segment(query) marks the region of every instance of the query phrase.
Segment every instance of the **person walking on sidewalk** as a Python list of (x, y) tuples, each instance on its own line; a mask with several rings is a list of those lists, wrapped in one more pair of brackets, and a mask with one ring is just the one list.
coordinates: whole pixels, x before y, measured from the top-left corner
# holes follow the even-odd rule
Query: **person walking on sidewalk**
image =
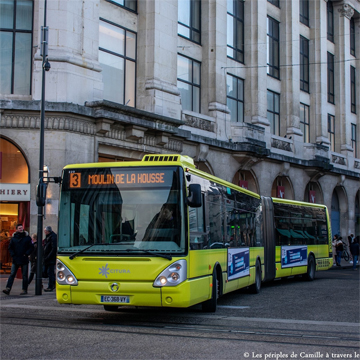
[(357, 270), (356, 266), (359, 256), (359, 244), (357, 240), (357, 239), (353, 242), (351, 243), (350, 250), (353, 257), (353, 270)]
[(6, 295), (9, 295), (17, 272), (19, 268), (21, 268), (22, 276), (22, 291), (19, 295), (26, 295), (28, 287), (28, 270), (29, 256), (33, 251), (34, 247), (32, 243), (31, 239), (27, 232), (25, 232), (22, 224), (16, 224), (16, 231), (10, 241), (9, 248), (9, 252), (12, 258), (12, 263), (11, 272), (7, 282), (6, 287), (3, 291)]
[[(352, 232), (348, 237), (349, 250), (351, 246), (351, 244), (355, 241), (355, 237)], [(352, 264), (353, 264), (353, 258), (351, 253), (351, 249), (350, 251), (349, 258), (350, 258), (349, 263)]]
[(337, 264), (337, 258), (336, 247), (338, 240), (338, 236), (339, 235), (335, 234), (332, 241), (332, 246), (333, 262), (333, 266), (336, 266)]
[(340, 236), (338, 240), (336, 245), (337, 259), (337, 266), (341, 266), (341, 262), (342, 254), (344, 249), (343, 240), (341, 236)]
[(28, 286), (31, 283), (36, 273), (37, 261), (37, 234), (34, 233), (31, 238), (32, 238), (32, 242), (34, 246), (34, 250), (30, 255), (30, 260), (31, 266), (30, 273), (28, 281)]
[(55, 268), (57, 248), (57, 236), (55, 232), (53, 232), (51, 226), (46, 226), (44, 230), (46, 237), (44, 240), (43, 258), (44, 268), (43, 273), (48, 275), (49, 280), (48, 284), (48, 288), (44, 289), (45, 292), (52, 292), (55, 288)]

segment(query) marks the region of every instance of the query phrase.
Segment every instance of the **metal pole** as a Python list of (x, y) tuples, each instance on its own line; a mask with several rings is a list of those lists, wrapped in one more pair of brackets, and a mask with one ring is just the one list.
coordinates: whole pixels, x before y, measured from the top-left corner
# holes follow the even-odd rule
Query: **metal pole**
[[(45, 66), (46, 54), (45, 50), (46, 46), (45, 41), (46, 14), (47, 6), (47, 0), (44, 0), (44, 27), (42, 43), (42, 83), (41, 106), (40, 131), (40, 142), (39, 169), (39, 184), (42, 180), (43, 175), (44, 159), (44, 134), (45, 112)], [(36, 274), (35, 295), (42, 295), (42, 270), (43, 266), (42, 261), (43, 249), (42, 245), (43, 227), (43, 206), (38, 206), (37, 239), (37, 263)]]

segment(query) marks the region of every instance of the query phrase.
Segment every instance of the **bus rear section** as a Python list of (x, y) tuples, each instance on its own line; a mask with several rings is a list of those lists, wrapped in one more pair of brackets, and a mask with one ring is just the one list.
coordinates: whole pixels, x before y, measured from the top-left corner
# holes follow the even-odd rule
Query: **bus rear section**
[(310, 280), (315, 279), (315, 271), (328, 270), (332, 265), (331, 228), (327, 208), (323, 205), (273, 198), (263, 198), (265, 223), (268, 227), (268, 232), (265, 239), (265, 261), (267, 264), (265, 267), (265, 280), (273, 280), (271, 279), (298, 275), (304, 275)]

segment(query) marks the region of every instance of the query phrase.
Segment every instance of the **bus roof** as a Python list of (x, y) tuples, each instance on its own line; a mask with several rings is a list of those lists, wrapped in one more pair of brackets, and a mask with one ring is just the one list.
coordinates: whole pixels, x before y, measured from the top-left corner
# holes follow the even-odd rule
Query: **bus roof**
[(195, 169), (195, 165), (193, 160), (191, 157), (184, 155), (175, 154), (171, 155), (145, 155), (142, 160), (134, 161), (112, 162), (100, 162), (88, 163), (70, 164), (65, 166), (64, 169), (82, 169), (86, 168), (109, 167), (130, 167), (135, 166), (158, 165), (179, 165), (185, 167), (190, 167)]
[(294, 205), (304, 206), (322, 208), (326, 208), (326, 205), (314, 203), (305, 202), (293, 200), (279, 198), (275, 198), (273, 197), (272, 199), (274, 203), (281, 203), (285, 204)]

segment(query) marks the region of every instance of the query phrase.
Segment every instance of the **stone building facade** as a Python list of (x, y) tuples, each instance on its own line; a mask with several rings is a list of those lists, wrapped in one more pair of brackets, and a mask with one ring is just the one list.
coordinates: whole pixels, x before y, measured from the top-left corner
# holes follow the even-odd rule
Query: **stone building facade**
[[(333, 231), (345, 236), (352, 232), (360, 236), (360, 0), (292, 0), (205, 0), (96, 0), (0, 1), (2, 47), (0, 95), (0, 121), (2, 162), (1, 195), (1, 218), (9, 220), (6, 214), (8, 203), (18, 207), (19, 220), (27, 210), (27, 227), (30, 232), (36, 232), (37, 216), (35, 193), (39, 175), (39, 135), (42, 86), (41, 26), (44, 22), (44, 7), (46, 3), (46, 23), (49, 28), (47, 59), (52, 68), (46, 73), (45, 92), (45, 163), (51, 171), (50, 176), (59, 176), (65, 164), (104, 161), (121, 161), (141, 158), (147, 153), (186, 154), (193, 158), (199, 168), (263, 195), (323, 203), (330, 209)], [(57, 184), (49, 184), (45, 224), (56, 228), (59, 193)], [(28, 191), (25, 198), (11, 197), (11, 183), (16, 194), (26, 184)], [(17, 163), (23, 176), (18, 176)], [(20, 212), (20, 202), (26, 203)]]

